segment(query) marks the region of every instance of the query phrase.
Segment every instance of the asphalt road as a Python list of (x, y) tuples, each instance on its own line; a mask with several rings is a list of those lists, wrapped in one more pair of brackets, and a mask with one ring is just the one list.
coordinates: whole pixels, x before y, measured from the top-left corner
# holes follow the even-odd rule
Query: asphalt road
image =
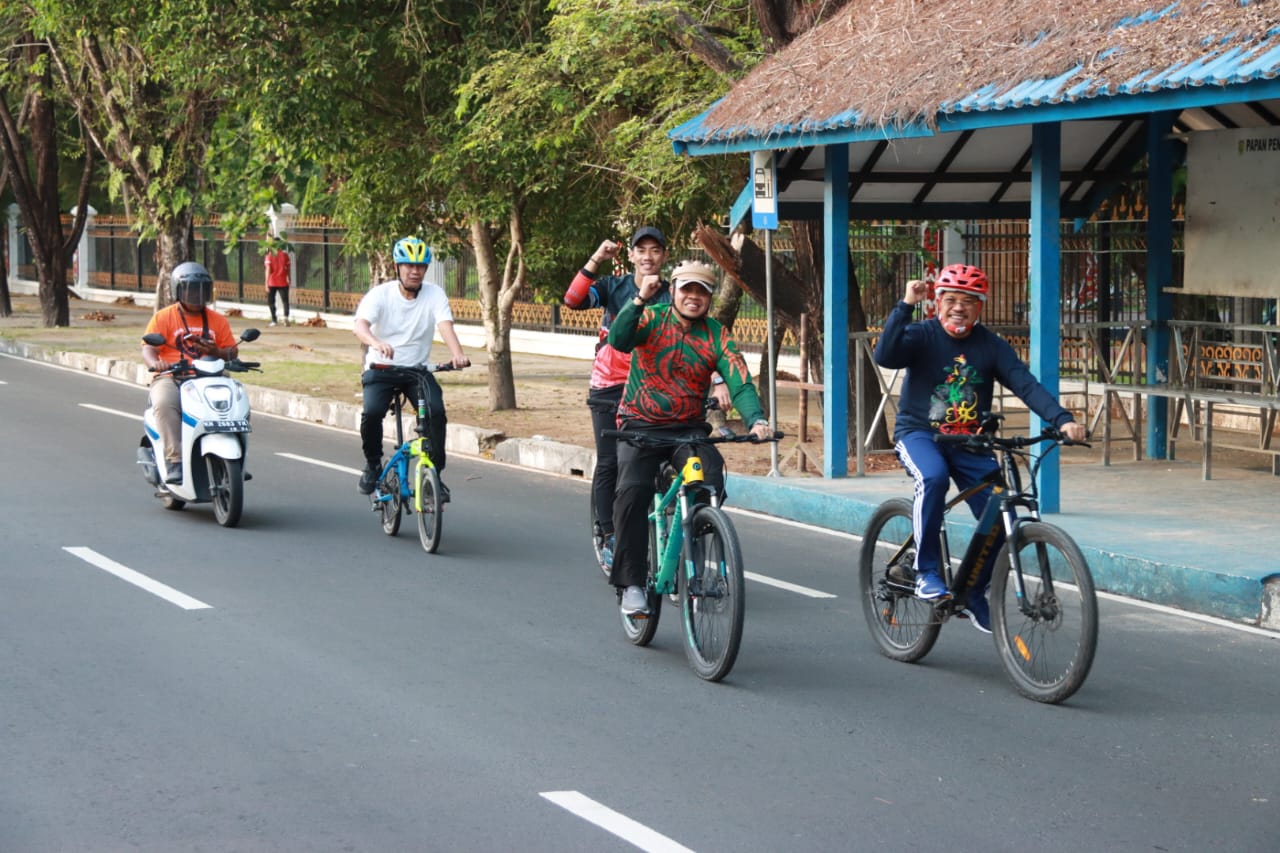
[(0, 356), (0, 510), (5, 533), (0, 559), (0, 684), (4, 769), (0, 790), (0, 851), (781, 851), (1274, 851), (1280, 848), (1280, 659), (1274, 637), (1111, 599), (1103, 601), (1101, 641), (1092, 676), (1068, 705), (1048, 708), (1017, 697), (999, 667), (990, 639), (956, 621), (921, 665), (896, 664), (875, 653), (854, 594), (854, 539), (735, 513), (750, 572), (745, 638), (736, 668), (724, 684), (703, 684), (687, 667), (673, 610), (647, 650), (624, 641), (612, 593), (590, 562), (585, 483), (457, 457), (444, 476), (453, 491), (438, 555), (422, 552), (410, 517), (397, 538), (386, 537), (354, 487), (360, 458), (355, 434), (259, 416), (255, 419), (244, 518), (239, 529), (219, 528), (208, 505), (163, 510), (133, 464), (145, 391), (69, 371)]

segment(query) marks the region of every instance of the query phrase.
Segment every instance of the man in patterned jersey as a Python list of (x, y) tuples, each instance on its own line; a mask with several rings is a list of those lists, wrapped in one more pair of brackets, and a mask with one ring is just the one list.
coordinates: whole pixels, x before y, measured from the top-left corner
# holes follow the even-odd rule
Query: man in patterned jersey
[[(631, 364), (617, 419), (619, 428), (675, 435), (710, 434), (704, 414), (705, 393), (714, 371), (722, 376), (735, 406), (755, 437), (766, 441), (772, 434), (745, 363), (730, 332), (707, 315), (718, 276), (708, 264), (685, 260), (672, 272), (671, 303), (645, 307), (658, 293), (662, 283), (656, 273), (639, 277), (637, 294), (622, 307), (611, 326), (608, 341), (616, 350), (631, 354)], [(616, 543), (610, 581), (622, 591), (622, 612), (630, 616), (648, 611), (644, 585), (647, 568), (647, 513), (656, 471), (665, 459), (679, 468), (690, 454), (701, 456), (705, 482), (718, 489), (723, 489), (723, 458), (712, 444), (673, 448), (640, 448), (622, 441), (618, 447), (619, 476), (613, 514)]]
[[(917, 598), (940, 601), (951, 596), (940, 571), (940, 529), (950, 479), (963, 491), (999, 469), (994, 453), (977, 453), (961, 446), (935, 443), (936, 433), (962, 434), (978, 432), (983, 414), (991, 411), (994, 381), (1009, 389), (1031, 409), (1073, 441), (1084, 441), (1087, 430), (1042, 386), (1005, 340), (977, 322), (989, 291), (989, 280), (980, 268), (956, 263), (941, 270), (935, 283), (936, 317), (912, 323), (913, 307), (928, 295), (925, 281), (908, 281), (904, 297), (891, 311), (878, 340), (873, 358), (880, 367), (906, 370), (899, 399), (894, 438), (897, 457), (915, 480), (913, 528), (917, 548), (915, 565)], [(977, 629), (990, 634), (989, 606), (985, 596), (993, 561), (1003, 541), (1003, 533), (990, 549), (988, 562), (972, 578), (964, 611)], [(980, 517), (992, 493), (988, 488), (967, 500), (976, 518)]]

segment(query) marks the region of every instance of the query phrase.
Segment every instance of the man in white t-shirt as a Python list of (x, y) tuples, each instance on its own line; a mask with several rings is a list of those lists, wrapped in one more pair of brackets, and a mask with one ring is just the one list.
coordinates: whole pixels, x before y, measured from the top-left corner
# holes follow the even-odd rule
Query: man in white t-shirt
[[(460, 368), (470, 365), (453, 327), (453, 319), (447, 295), (439, 286), (422, 281), (432, 258), (429, 246), (416, 237), (405, 237), (397, 242), (392, 250), (398, 278), (375, 286), (361, 299), (355, 315), (354, 334), (367, 348), (362, 378), (363, 402), (360, 431), (366, 464), (357, 488), (361, 494), (371, 494), (382, 468), (383, 422), (396, 391), (403, 391), (414, 401), (418, 395), (420, 372), (405, 370), (427, 363), (436, 330), (450, 351), (453, 367)], [(429, 456), (440, 473), (445, 467), (446, 416), (441, 388), (433, 376), (426, 374), (424, 381), (429, 422)], [(449, 500), (449, 490), (441, 482), (441, 499)]]

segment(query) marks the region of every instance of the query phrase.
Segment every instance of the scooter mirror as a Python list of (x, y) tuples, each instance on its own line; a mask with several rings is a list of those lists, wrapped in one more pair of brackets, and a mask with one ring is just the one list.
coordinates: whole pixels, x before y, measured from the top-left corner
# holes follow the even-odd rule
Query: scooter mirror
[(165, 343), (165, 339), (163, 335), (159, 333), (148, 333), (142, 337), (143, 342), (151, 346), (161, 346)]
[(244, 342), (251, 342), (260, 337), (260, 330), (253, 328), (247, 328), (241, 333), (240, 340)]

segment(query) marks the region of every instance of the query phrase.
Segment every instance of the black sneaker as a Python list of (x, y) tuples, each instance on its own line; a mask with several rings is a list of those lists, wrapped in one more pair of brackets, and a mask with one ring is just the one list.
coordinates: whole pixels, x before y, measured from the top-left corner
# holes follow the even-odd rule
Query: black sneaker
[(440, 503), (443, 504), (450, 502), (451, 496), (449, 489), (443, 482), (439, 482), (439, 491)]
[(165, 484), (179, 484), (183, 482), (183, 465), (181, 461), (167, 464), (168, 473), (165, 478)]
[(376, 485), (378, 476), (378, 470), (367, 465), (361, 475), (358, 485), (358, 490), (360, 494), (368, 495), (372, 493)]

